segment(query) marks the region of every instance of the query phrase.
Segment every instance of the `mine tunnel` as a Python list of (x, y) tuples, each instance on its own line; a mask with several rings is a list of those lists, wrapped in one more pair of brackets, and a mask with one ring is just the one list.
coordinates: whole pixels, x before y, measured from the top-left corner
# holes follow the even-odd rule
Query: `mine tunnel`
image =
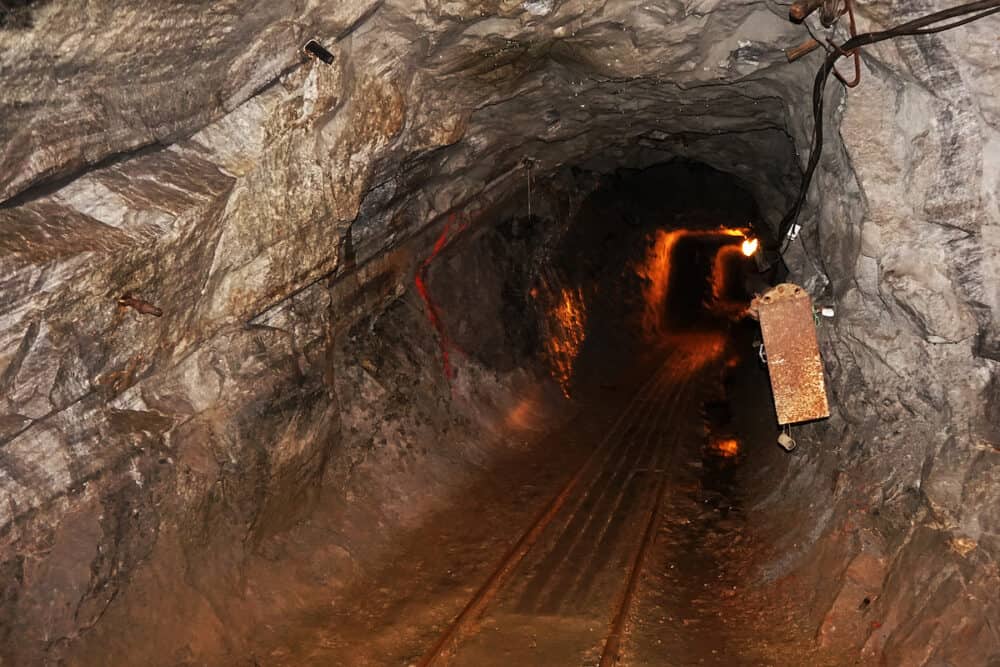
[(50, 0), (0, 0), (0, 573), (0, 666), (761, 665), (1000, 666), (1000, 194), (999, 1), (902, 3), (877, 0), (694, 2), (611, 0), (268, 2), (63, 3)]

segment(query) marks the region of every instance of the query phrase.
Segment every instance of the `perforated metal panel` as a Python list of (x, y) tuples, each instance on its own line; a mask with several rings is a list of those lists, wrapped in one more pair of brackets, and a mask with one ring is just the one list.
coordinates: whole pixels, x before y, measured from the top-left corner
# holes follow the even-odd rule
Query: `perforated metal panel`
[(754, 300), (761, 327), (778, 422), (783, 425), (829, 417), (829, 410), (822, 363), (818, 345), (811, 299), (804, 289), (794, 284), (784, 283), (773, 288)]

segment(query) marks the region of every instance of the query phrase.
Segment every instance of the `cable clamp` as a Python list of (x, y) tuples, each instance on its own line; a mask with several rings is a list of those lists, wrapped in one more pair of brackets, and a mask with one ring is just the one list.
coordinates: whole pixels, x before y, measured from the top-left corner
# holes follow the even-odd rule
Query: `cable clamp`
[(793, 223), (786, 234), (785, 241), (790, 242), (796, 240), (801, 230), (801, 224)]

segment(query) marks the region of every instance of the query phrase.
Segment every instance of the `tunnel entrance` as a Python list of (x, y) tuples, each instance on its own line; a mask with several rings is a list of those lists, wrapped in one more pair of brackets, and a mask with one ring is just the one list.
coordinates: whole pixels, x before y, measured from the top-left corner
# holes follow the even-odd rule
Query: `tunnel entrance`
[[(537, 240), (542, 247), (534, 274), (523, 278), (539, 324), (538, 358), (546, 360), (569, 394), (604, 384), (621, 369), (643, 364), (678, 335), (696, 335), (698, 331), (727, 333), (743, 316), (752, 296), (767, 287), (771, 275), (761, 272), (753, 256), (742, 253), (743, 242), (754, 238), (760, 217), (755, 201), (733, 177), (697, 163), (677, 161), (639, 170), (620, 170), (599, 178), (569, 220), (537, 220), (539, 228), (560, 230), (555, 238)], [(591, 185), (592, 175), (569, 174), (570, 186)], [(443, 285), (461, 284), (458, 274), (450, 272), (440, 280)]]

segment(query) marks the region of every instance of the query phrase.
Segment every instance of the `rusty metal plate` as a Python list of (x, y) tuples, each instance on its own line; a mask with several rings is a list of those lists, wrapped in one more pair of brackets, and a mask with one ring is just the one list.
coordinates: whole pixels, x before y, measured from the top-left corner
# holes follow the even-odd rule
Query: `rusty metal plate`
[(773, 288), (754, 301), (760, 322), (778, 421), (782, 425), (830, 417), (824, 377), (823, 365), (818, 346), (811, 299), (804, 289), (794, 284), (784, 283)]

